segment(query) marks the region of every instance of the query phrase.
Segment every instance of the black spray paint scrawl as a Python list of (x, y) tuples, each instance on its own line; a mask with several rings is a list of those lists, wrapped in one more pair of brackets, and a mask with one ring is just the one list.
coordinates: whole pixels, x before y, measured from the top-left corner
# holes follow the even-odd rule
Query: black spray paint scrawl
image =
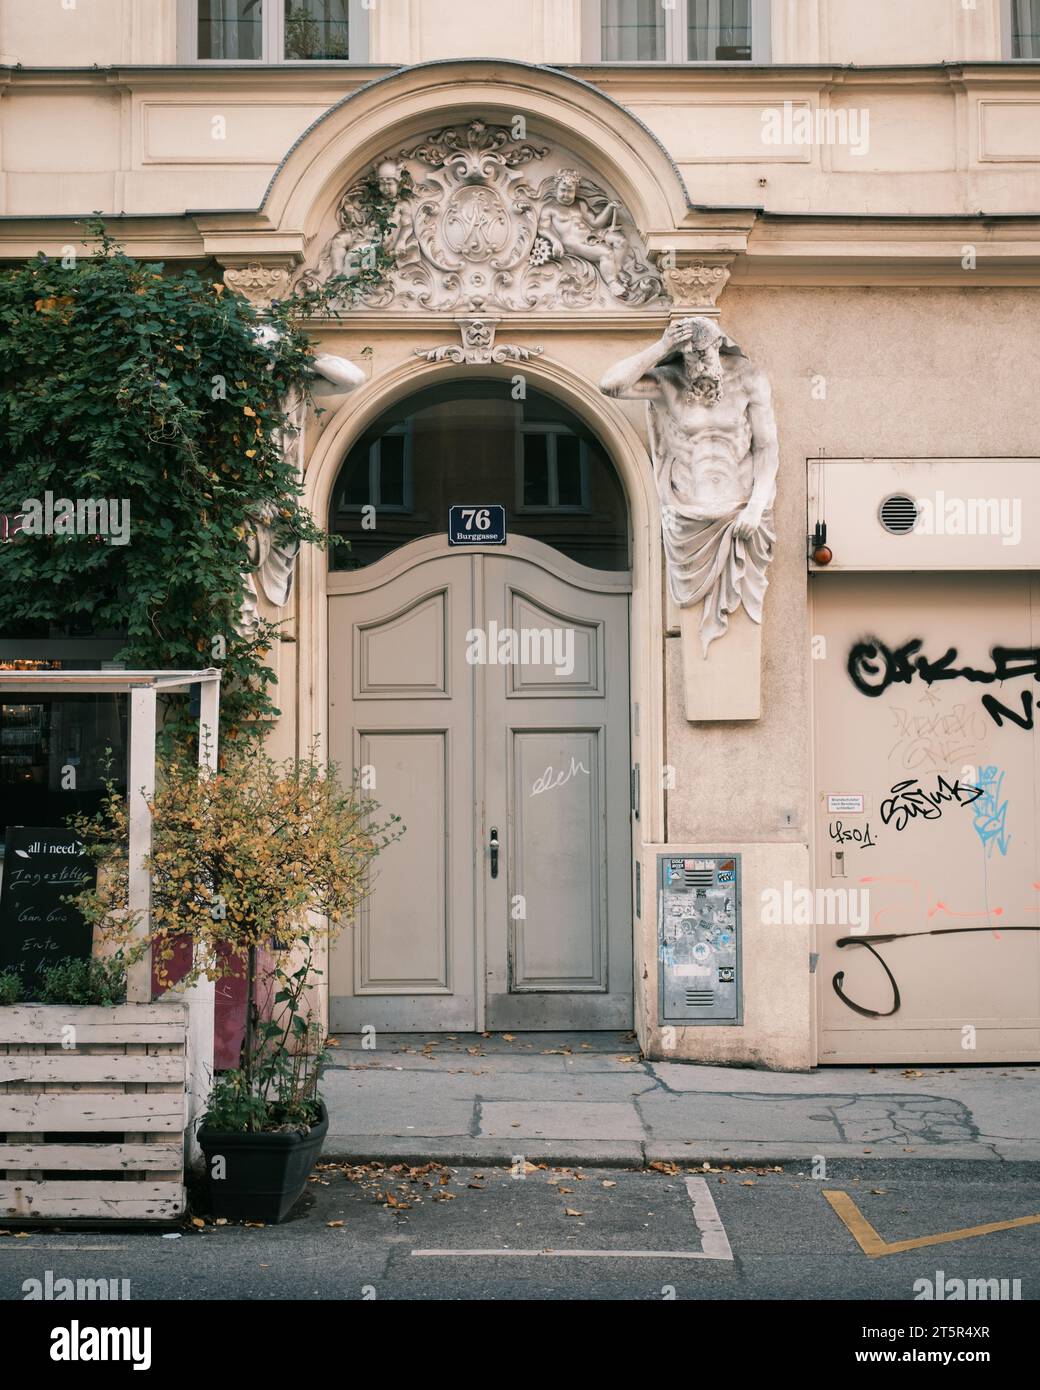
[[(963, 680), (973, 683), (991, 684), (1032, 677), (1033, 681), (1040, 681), (1040, 648), (991, 647), (992, 670), (982, 670), (966, 666), (955, 666), (959, 652), (953, 646), (934, 662), (920, 653), (924, 639), (912, 639), (893, 650), (873, 636), (855, 644), (850, 650), (847, 665), (849, 675), (857, 690), (871, 698), (878, 698), (894, 683), (911, 683), (915, 676), (929, 685), (940, 681)], [(1021, 713), (1007, 706), (990, 694), (981, 695), (981, 704), (999, 728), (1006, 718), (1026, 731), (1034, 729), (1035, 709), (1034, 691), (1028, 689), (1021, 692)]]

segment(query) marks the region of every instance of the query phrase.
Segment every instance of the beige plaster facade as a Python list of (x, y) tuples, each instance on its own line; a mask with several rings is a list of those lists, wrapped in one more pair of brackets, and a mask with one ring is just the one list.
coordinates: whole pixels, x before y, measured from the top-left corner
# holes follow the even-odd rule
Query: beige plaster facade
[[(1040, 360), (1040, 64), (1007, 61), (1006, 15), (1000, 1), (773, 0), (768, 64), (590, 63), (579, 1), (380, 0), (369, 13), (366, 63), (181, 63), (185, 16), (174, 0), (100, 0), (94, 4), (0, 2), (0, 147), (0, 256), (9, 261), (82, 243), (79, 219), (96, 209), (115, 217), (127, 251), (143, 257), (206, 264), (257, 303), (279, 296), (335, 233), (339, 197), (382, 153), (453, 124), (523, 122), (530, 137), (568, 152), (618, 197), (667, 280), (671, 299), (635, 307), (494, 312), (501, 340), (540, 352), (527, 362), (480, 366), (480, 377), (525, 380), (566, 404), (600, 438), (624, 484), (632, 536), (631, 658), (632, 761), (640, 767), (640, 808), (631, 833), (641, 892), (634, 924), (635, 1026), (647, 1054), (798, 1069), (819, 1060), (814, 960), (822, 948), (813, 923), (763, 923), (758, 903), (772, 885), (822, 882), (813, 822), (823, 789), (815, 775), (812, 586), (829, 582), (807, 562), (807, 465), (817, 459), (975, 460), (981, 478), (988, 459), (1016, 458), (1026, 515), (1040, 515), (1036, 406)], [(762, 636), (760, 719), (689, 723), (684, 703), (678, 611), (665, 599), (659, 518), (642, 403), (606, 400), (597, 385), (609, 366), (659, 336), (671, 318), (711, 314), (771, 380), (780, 442), (776, 537)], [(740, 854), (742, 859), (742, 1018), (740, 1024), (664, 1024), (658, 1011), (657, 855)], [(369, 382), (307, 428), (306, 495), (317, 518), (325, 517), (337, 474), (353, 441), (391, 405), (426, 385), (467, 377), (472, 365), (424, 362), (416, 353), (457, 338), (457, 314), (395, 305), (312, 326), (324, 350), (363, 362)], [(277, 665), (281, 752), (327, 735), (330, 693), (325, 556), (303, 553)], [(772, 112), (782, 124), (796, 119), (858, 115), (861, 143), (764, 139)], [(1037, 565), (1034, 551), (993, 550), (992, 568), (1026, 572)], [(1020, 822), (1036, 881), (1036, 781)], [(1016, 1014), (1026, 1052), (1037, 1047), (1027, 1009)], [(936, 1018), (971, 1021), (962, 1002)]]

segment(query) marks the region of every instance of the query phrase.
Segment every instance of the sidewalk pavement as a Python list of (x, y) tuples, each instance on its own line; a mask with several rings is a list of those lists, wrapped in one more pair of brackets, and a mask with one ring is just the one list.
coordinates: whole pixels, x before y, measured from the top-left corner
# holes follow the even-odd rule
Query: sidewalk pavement
[(829, 1067), (809, 1073), (782, 1073), (753, 1069), (642, 1060), (631, 1033), (509, 1034), (381, 1034), (374, 1050), (364, 1050), (357, 1035), (341, 1035), (322, 1087), (331, 1118), (323, 1156), (344, 1160), (507, 1164), (518, 1154), (530, 1161), (630, 1167), (661, 1161), (766, 1164), (825, 1158), (1040, 1161), (1040, 1067), (988, 1064), (935, 1067)]

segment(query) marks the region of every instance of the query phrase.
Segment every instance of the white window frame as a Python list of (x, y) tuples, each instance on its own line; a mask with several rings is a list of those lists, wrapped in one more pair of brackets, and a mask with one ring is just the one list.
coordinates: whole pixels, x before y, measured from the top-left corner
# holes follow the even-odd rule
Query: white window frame
[(1037, 62), (1037, 59), (1022, 58), (1014, 55), (1012, 35), (1013, 29), (1013, 0), (1002, 0), (1001, 9), (1002, 41), (1002, 56), (1006, 61), (1017, 62)]
[[(573, 431), (555, 422), (534, 422), (522, 424), (516, 435), (516, 511), (529, 514), (558, 514), (581, 515), (590, 513), (588, 447), (586, 441), (579, 437), (580, 503), (560, 505), (559, 500), (559, 487), (556, 446), (556, 438), (562, 435), (574, 437)], [(547, 504), (525, 503), (525, 465), (524, 436), (533, 434), (547, 435), (549, 441), (547, 449), (549, 500)]]
[(665, 57), (652, 60), (627, 60), (604, 58), (602, 54), (602, 0), (582, 0), (582, 50), (584, 62), (626, 65), (636, 63), (696, 66), (715, 66), (730, 62), (748, 66), (771, 62), (771, 0), (751, 0), (752, 55), (750, 60), (692, 60), (687, 57), (687, 34), (688, 0), (675, 0), (674, 8), (664, 10)]
[(341, 65), (355, 65), (368, 62), (369, 20), (370, 7), (361, 0), (349, 0), (348, 15), (351, 53), (347, 59), (286, 59), (284, 55), (285, 28), (284, 23), (285, 0), (261, 0), (262, 34), (261, 57), (257, 59), (211, 59), (198, 57), (198, 0), (178, 0), (178, 61), (182, 63), (225, 66), (298, 65), (327, 63)]
[[(413, 513), (412, 463), (413, 453), (413, 435), (409, 422), (403, 422), (389, 428), (370, 444), (368, 454), (368, 503), (342, 503), (336, 510), (347, 513), (361, 513), (365, 506), (373, 505), (381, 512), (403, 515)], [(403, 436), (405, 441), (403, 455), (402, 504), (382, 502), (381, 447), (382, 439), (388, 435)]]

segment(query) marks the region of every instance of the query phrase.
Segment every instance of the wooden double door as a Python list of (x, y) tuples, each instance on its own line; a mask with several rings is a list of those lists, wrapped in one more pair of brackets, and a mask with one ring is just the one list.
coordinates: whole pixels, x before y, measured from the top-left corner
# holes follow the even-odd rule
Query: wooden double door
[(629, 762), (629, 575), (585, 568), (536, 540), (515, 537), (507, 549), (451, 550), (443, 537), (413, 542), (364, 570), (332, 574), (329, 580), (330, 752), (342, 769), (358, 768), (384, 813), (400, 814), (406, 833), (382, 854), (359, 922), (334, 945), (330, 972), (331, 1027), (354, 1032), (367, 1025), (390, 1031), (513, 1029), (617, 1029), (632, 1022), (632, 954)]

